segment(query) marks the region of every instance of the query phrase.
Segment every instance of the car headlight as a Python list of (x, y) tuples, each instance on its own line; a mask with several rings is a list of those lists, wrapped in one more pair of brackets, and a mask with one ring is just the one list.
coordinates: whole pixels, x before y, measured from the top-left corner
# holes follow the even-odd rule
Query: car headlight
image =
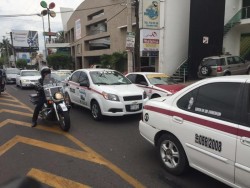
[(145, 91), (143, 93), (143, 99), (146, 99), (147, 97), (147, 95)]
[(104, 92), (102, 92), (103, 97), (107, 100), (116, 101), (120, 101), (118, 96), (117, 95)]
[(60, 100), (64, 98), (63, 97), (62, 93), (58, 92), (57, 91), (54, 95), (54, 97), (56, 100)]

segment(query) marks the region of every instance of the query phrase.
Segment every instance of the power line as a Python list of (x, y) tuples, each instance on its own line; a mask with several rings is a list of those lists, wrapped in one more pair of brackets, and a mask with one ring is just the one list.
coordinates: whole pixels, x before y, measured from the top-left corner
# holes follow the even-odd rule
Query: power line
[[(115, 3), (113, 4), (100, 6), (87, 8), (73, 10), (61, 11), (55, 13), (66, 13), (80, 11), (92, 10), (93, 9), (103, 8), (116, 5), (123, 5), (121, 4), (125, 2), (126, 1), (121, 1), (123, 2)], [(0, 19), (2, 17), (23, 17), (36, 16), (41, 13), (32, 13), (30, 14), (21, 14), (5, 15), (0, 15)]]

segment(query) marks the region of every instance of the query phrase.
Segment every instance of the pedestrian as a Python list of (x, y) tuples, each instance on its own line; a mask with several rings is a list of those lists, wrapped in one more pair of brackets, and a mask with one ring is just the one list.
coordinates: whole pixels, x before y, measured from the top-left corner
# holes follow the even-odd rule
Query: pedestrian
[(47, 74), (51, 74), (51, 70), (47, 67), (43, 67), (41, 71), (41, 77), (38, 81), (38, 85), (36, 86), (35, 87), (38, 93), (38, 102), (34, 110), (33, 116), (32, 119), (32, 127), (35, 127), (37, 125), (37, 121), (39, 113), (41, 110), (43, 106), (46, 101), (46, 98), (45, 93), (43, 87), (43, 83), (44, 79)]

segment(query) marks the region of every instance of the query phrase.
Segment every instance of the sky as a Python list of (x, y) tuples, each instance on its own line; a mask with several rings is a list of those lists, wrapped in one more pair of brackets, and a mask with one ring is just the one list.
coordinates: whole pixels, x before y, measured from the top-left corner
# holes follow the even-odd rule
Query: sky
[[(30, 14), (40, 14), (43, 9), (40, 4), (41, 0), (0, 0), (0, 23), (1, 27), (0, 32), (0, 41), (2, 41), (3, 37), (11, 39), (9, 33), (13, 30), (27, 30), (38, 31), (39, 37), (39, 50), (41, 53), (44, 49), (44, 41), (42, 33), (43, 31), (43, 24), (42, 17), (35, 15), (31, 16), (13, 17), (4, 17), (1, 15), (7, 15)], [(69, 8), (73, 8), (74, 10), (85, 0), (55, 0), (51, 1), (45, 0), (48, 5), (53, 2), (54, 2), (56, 6), (53, 10), (57, 13), (55, 18), (50, 18), (50, 22), (51, 32), (55, 32), (62, 31), (63, 29), (62, 21), (61, 20), (60, 7)], [(44, 23), (45, 31), (48, 31), (48, 20), (46, 15), (44, 18)]]

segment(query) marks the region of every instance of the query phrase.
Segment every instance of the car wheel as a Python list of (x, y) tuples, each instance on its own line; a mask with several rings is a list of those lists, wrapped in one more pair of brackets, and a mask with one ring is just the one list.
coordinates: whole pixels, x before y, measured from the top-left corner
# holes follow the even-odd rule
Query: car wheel
[(161, 136), (159, 140), (158, 145), (159, 156), (163, 165), (166, 169), (168, 171), (173, 174), (178, 175), (180, 175), (184, 173), (188, 168), (188, 161), (184, 150), (181, 144), (177, 138), (170, 134), (166, 134), (162, 136)]
[(66, 92), (65, 95), (65, 97), (64, 97), (66, 105), (74, 106), (72, 105), (74, 105), (71, 101), (69, 94)]
[(99, 106), (98, 102), (94, 101), (91, 103), (91, 112), (92, 116), (94, 119), (95, 120), (99, 121), (100, 120), (104, 117), (103, 116), (101, 112), (100, 106)]
[(247, 70), (247, 75), (250, 75), (250, 69)]
[(225, 76), (229, 76), (232, 75), (228, 72), (227, 72), (223, 75)]
[(211, 67), (207, 66), (202, 66), (200, 69), (200, 74), (204, 76), (209, 76), (212, 70)]
[(23, 89), (22, 82), (20, 80), (20, 88)]

